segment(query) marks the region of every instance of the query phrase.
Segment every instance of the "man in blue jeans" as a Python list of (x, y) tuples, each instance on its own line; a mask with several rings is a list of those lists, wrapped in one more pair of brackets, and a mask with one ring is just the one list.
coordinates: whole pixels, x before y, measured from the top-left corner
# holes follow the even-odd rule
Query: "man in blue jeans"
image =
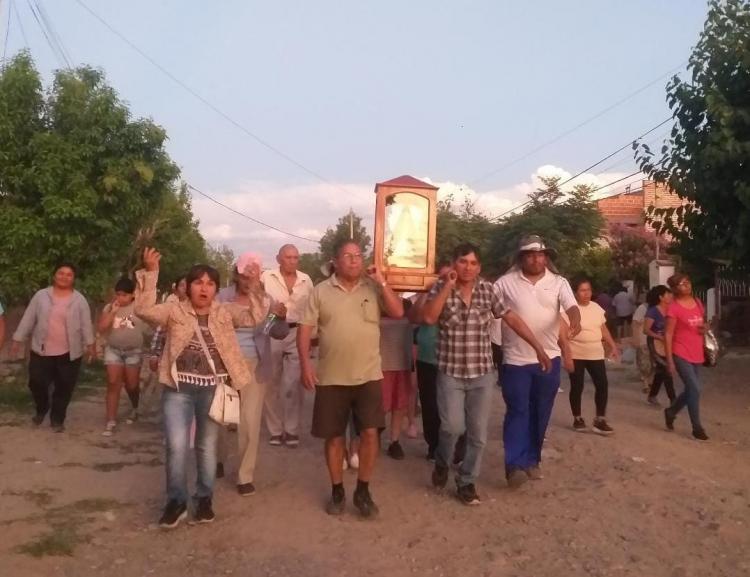
[(570, 337), (580, 332), (580, 311), (568, 281), (557, 273), (548, 257), (553, 253), (538, 235), (529, 235), (520, 240), (514, 266), (495, 283), (494, 287), (504, 303), (522, 317), (541, 344), (548, 357), (552, 359), (552, 371), (547, 371), (537, 363), (538, 352), (511, 331), (503, 330), (503, 352), (502, 389), (506, 407), (503, 436), (505, 452), (506, 478), (510, 487), (519, 487), (530, 479), (541, 479), (540, 468), (542, 445), (560, 383), (561, 352), (560, 341), (560, 311), (564, 309), (570, 320)]
[(456, 478), (457, 496), (465, 505), (476, 505), (480, 503), (475, 484), (480, 471), (482, 454), (485, 445), (492, 397), (497, 376), (493, 363), (489, 327), (493, 318), (500, 318), (537, 352), (536, 360), (548, 370), (550, 361), (542, 347), (521, 318), (509, 309), (491, 283), (479, 277), (481, 269), (479, 248), (466, 242), (456, 247), (452, 266), (431, 289), (420, 315), (425, 324), (439, 324), (437, 355), (438, 364), (437, 399), (441, 425), (432, 482), (437, 489), (443, 489), (447, 483), (449, 466), (458, 437), (466, 433), (466, 450)]

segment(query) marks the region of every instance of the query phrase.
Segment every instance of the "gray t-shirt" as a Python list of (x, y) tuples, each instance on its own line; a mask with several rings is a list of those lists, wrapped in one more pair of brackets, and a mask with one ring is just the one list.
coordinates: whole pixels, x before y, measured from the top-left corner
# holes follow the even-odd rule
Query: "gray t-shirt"
[[(134, 310), (134, 303), (124, 307), (120, 307), (116, 312), (112, 327), (106, 338), (107, 345), (119, 349), (138, 349), (142, 348), (144, 340), (144, 336), (148, 331), (148, 325), (135, 315)], [(107, 312), (111, 309), (111, 305), (107, 305), (103, 311)]]

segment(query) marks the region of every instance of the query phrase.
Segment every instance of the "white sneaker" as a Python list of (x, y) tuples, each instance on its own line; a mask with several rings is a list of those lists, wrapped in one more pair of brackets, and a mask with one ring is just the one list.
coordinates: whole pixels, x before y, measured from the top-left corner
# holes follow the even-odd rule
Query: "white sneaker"
[(343, 463), (342, 467), (345, 472), (347, 470), (349, 466), (346, 457), (344, 457), (343, 462)]
[(116, 427), (116, 421), (108, 421), (105, 426), (105, 430), (102, 432), (102, 436), (106, 436), (107, 437), (112, 436)]
[(359, 467), (359, 458), (358, 454), (355, 453), (350, 457), (349, 462), (349, 466), (353, 469), (358, 469)]
[(139, 417), (138, 411), (135, 409), (133, 409), (130, 414), (126, 419), (126, 424), (133, 424), (138, 421)]

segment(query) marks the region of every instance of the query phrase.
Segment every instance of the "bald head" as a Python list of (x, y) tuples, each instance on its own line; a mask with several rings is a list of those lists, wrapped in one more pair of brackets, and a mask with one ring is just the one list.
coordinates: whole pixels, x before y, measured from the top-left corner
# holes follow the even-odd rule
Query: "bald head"
[(299, 260), (299, 253), (297, 248), (291, 244), (284, 244), (279, 250), (276, 259), (282, 274), (295, 274), (298, 268)]

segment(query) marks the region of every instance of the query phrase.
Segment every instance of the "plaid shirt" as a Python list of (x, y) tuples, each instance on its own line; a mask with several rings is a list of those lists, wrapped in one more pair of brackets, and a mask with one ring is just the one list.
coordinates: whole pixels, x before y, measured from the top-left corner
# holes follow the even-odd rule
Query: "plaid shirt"
[[(477, 279), (473, 289), (471, 303), (467, 306), (461, 298), (459, 290), (453, 289), (448, 297), (438, 320), (439, 331), (437, 347), (438, 368), (440, 372), (458, 378), (475, 378), (486, 374), (493, 369), (491, 342), (489, 333), (491, 320), (506, 314), (507, 309), (500, 293), (491, 283), (482, 279)], [(432, 288), (427, 299), (431, 300), (443, 289), (444, 281), (440, 280)]]

